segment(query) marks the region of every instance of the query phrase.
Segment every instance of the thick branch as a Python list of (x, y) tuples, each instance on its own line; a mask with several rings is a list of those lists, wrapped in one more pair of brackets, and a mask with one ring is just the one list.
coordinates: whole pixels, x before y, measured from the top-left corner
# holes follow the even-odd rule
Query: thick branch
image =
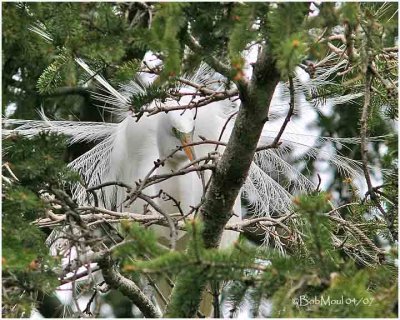
[[(238, 83), (239, 94), (242, 104), (236, 119), (234, 128), (224, 153), (215, 170), (203, 204), (200, 210), (204, 223), (203, 240), (207, 248), (214, 248), (218, 246), (224, 228), (231, 216), (233, 206), (241, 188), (247, 177), (263, 127), (268, 118), (269, 107), (276, 86), (279, 80), (279, 74), (275, 67), (275, 63), (265, 47), (261, 53), (255, 65), (252, 79), (249, 84), (245, 82)], [(196, 313), (201, 297), (201, 293), (205, 286), (205, 282), (198, 281), (189, 288), (187, 284), (192, 283), (183, 272), (177, 279), (176, 285), (173, 291), (170, 304), (167, 309), (167, 316), (176, 317), (193, 317)], [(190, 301), (183, 306), (179, 306), (176, 297), (186, 295)]]
[(240, 97), (242, 104), (236, 119), (234, 128), (227, 146), (215, 170), (212, 181), (206, 196), (206, 200), (201, 210), (205, 226), (203, 236), (206, 247), (217, 247), (224, 227), (231, 216), (231, 212), (235, 201), (239, 191), (246, 179), (252, 162), (263, 127), (268, 118), (269, 105), (273, 95), (276, 86), (279, 80), (279, 75), (275, 68), (274, 62), (264, 49), (256, 63), (252, 80), (249, 86), (240, 86)]

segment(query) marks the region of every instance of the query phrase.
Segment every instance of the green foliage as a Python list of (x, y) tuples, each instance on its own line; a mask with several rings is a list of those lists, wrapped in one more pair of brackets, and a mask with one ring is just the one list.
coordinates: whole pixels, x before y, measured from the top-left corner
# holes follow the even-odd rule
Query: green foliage
[(61, 52), (55, 59), (44, 71), (38, 80), (37, 86), (40, 93), (50, 93), (56, 88), (60, 86), (63, 82), (62, 75), (61, 77), (61, 72), (64, 66), (69, 62), (70, 62), (71, 58), (66, 52)]
[(335, 3), (333, 2), (322, 2), (320, 6), (319, 5), (320, 13), (316, 18), (316, 19), (321, 20), (323, 21), (318, 21), (318, 26), (324, 25), (330, 29), (338, 25), (338, 14), (336, 10), (335, 9)]
[(186, 225), (190, 238), (188, 250), (183, 252), (171, 251), (159, 244), (155, 235), (137, 224), (124, 224), (124, 230), (129, 234), (127, 243), (113, 252), (116, 258), (123, 259), (122, 268), (127, 274), (169, 275), (172, 279), (178, 274), (184, 273), (184, 281), (174, 289), (178, 291), (177, 298), (169, 307), (169, 317), (180, 313), (182, 309), (189, 310), (195, 306), (191, 298), (194, 290), (199, 290), (204, 279), (210, 283), (230, 281), (222, 293), (223, 303), (228, 305), (233, 316), (246, 300), (250, 303), (251, 312), (254, 317), (263, 316), (261, 308), (263, 299), (271, 299), (273, 303), (273, 317), (359, 317), (378, 317), (382, 312), (387, 317), (395, 317), (394, 308), (396, 301), (397, 287), (395, 283), (396, 271), (391, 263), (360, 269), (352, 260), (344, 259), (340, 249), (332, 245), (332, 227), (324, 213), (329, 209), (329, 196), (325, 193), (317, 193), (310, 196), (301, 196), (295, 200), (303, 228), (305, 246), (289, 255), (283, 255), (270, 249), (261, 249), (243, 242), (234, 244), (230, 249), (205, 249), (201, 237), (201, 224), (194, 219)]
[(392, 232), (398, 230), (398, 135), (393, 135), (388, 137), (387, 136), (386, 145), (388, 149), (382, 160), (384, 167), (389, 170), (388, 174), (384, 176), (383, 184), (378, 192), (378, 193), (383, 199), (388, 215), (389, 221), (391, 221), (390, 227)]
[(185, 9), (185, 13), (188, 19), (191, 23), (191, 29), (192, 34), (199, 42), (205, 50), (206, 54), (215, 54), (222, 59), (220, 61), (227, 61), (227, 50), (226, 46), (229, 40), (229, 36), (230, 30), (233, 26), (232, 11), (239, 3), (207, 3), (193, 2)]
[(360, 17), (360, 13), (359, 8), (360, 10), (360, 4), (355, 2), (352, 3), (348, 2), (349, 3), (344, 3), (340, 8), (339, 12), (340, 18), (341, 19), (343, 23), (349, 24), (352, 28), (356, 27), (359, 22)]
[(7, 267), (3, 267), (2, 280), (3, 280), (2, 301), (2, 317), (7, 318), (28, 318), (32, 312), (32, 308), (38, 303), (37, 298), (38, 292), (49, 294), (54, 291), (58, 284), (58, 281), (55, 275), (51, 269), (55, 267), (55, 263), (49, 264), (44, 267), (41, 266), (35, 270), (10, 271)]
[(61, 188), (67, 181), (72, 181), (78, 179), (78, 174), (72, 172), (66, 168), (63, 156), (65, 152), (66, 144), (64, 138), (53, 134), (42, 133), (31, 139), (26, 139), (16, 136), (11, 137), (3, 141), (3, 147), (6, 152), (4, 160), (8, 162), (15, 175), (18, 177), (21, 185), (37, 192), (50, 186)]
[[(110, 79), (114, 77), (120, 80), (129, 78), (129, 72), (136, 68), (130, 63), (142, 59), (145, 52), (137, 39), (147, 28), (148, 14), (139, 4), (109, 3), (6, 3), (2, 4), (3, 20), (3, 50), (5, 57), (3, 61), (3, 113), (9, 104), (14, 103), (16, 107), (14, 117), (27, 119), (38, 118), (37, 109), (42, 106), (49, 117), (55, 113), (60, 118), (83, 116), (87, 120), (93, 121), (98, 113), (95, 109), (96, 101), (87, 99), (87, 95), (72, 90), (68, 93), (60, 95), (56, 89), (60, 87), (71, 88), (84, 84), (87, 80), (86, 74), (82, 77), (83, 71), (73, 62), (73, 57), (77, 56), (101, 65), (100, 71)], [(37, 26), (52, 38), (52, 42), (46, 41), (30, 29)]]
[(164, 249), (158, 244), (156, 235), (152, 232), (149, 232), (141, 227), (139, 224), (124, 221), (121, 225), (123, 233), (126, 234), (125, 240), (126, 238), (127, 243), (121, 246), (114, 252), (117, 257), (127, 257), (130, 253), (134, 258), (137, 253), (139, 258), (143, 258), (149, 255), (151, 257), (160, 255), (166, 252), (166, 249)]
[(281, 76), (285, 78), (293, 73), (294, 69), (300, 61), (306, 57), (307, 53), (307, 48), (304, 43), (306, 39), (306, 34), (302, 26), (304, 25), (305, 15), (308, 10), (308, 3), (298, 3), (280, 3), (268, 13), (267, 19), (268, 23), (268, 34), (273, 53), (277, 63)]
[(151, 39), (155, 49), (165, 54), (165, 58), (163, 72), (162, 70), (160, 81), (167, 79), (169, 77), (179, 75), (181, 68), (181, 64), (182, 48), (179, 39), (179, 33), (186, 23), (184, 14), (182, 16), (182, 11), (187, 4), (183, 3), (159, 3), (157, 13), (154, 18), (153, 27), (151, 30)]
[(244, 5), (234, 7), (233, 13), (232, 20), (234, 20), (234, 25), (232, 28), (231, 33), (229, 37), (229, 42), (228, 46), (229, 54), (232, 64), (237, 63), (238, 58), (241, 58), (241, 54), (245, 48), (248, 43), (255, 38), (256, 34), (252, 29), (254, 21), (254, 11), (255, 7), (247, 4), (242, 4)]
[[(344, 203), (365, 201), (334, 212), (362, 231), (375, 245), (391, 243), (388, 228), (393, 233), (398, 229), (398, 156), (397, 135), (387, 135), (394, 130), (389, 120), (398, 118), (397, 59), (380, 59), (383, 47), (393, 47), (398, 33), (397, 3), (322, 3), (318, 5), (321, 14), (313, 18), (308, 15), (309, 3), (164, 3), (160, 4), (120, 3), (71, 3), (6, 3), (2, 4), (3, 22), (3, 111), (13, 103), (16, 108), (14, 116), (18, 118), (37, 118), (35, 109), (43, 105), (46, 111), (64, 118), (89, 118), (98, 113), (86, 87), (88, 76), (74, 64), (73, 57), (80, 56), (116, 86), (133, 78), (146, 51), (151, 50), (164, 60), (160, 81), (144, 92), (130, 98), (132, 109), (136, 111), (156, 98), (166, 99), (168, 90), (175, 87), (174, 79), (184, 71), (193, 69), (212, 55), (232, 69), (229, 78), (238, 79), (242, 76), (243, 51), (251, 42), (268, 43), (284, 81), (304, 59), (319, 60), (330, 50), (324, 37), (331, 35), (334, 27), (341, 24), (346, 30), (346, 37), (354, 42), (357, 54), (350, 58), (352, 68), (343, 67), (341, 76), (333, 74), (328, 85), (314, 89), (308, 94), (318, 107), (326, 103), (331, 96), (362, 92), (364, 88), (365, 58), (372, 55), (378, 75), (374, 75), (371, 111), (368, 124), (370, 135), (386, 136), (380, 141), (372, 142), (368, 162), (388, 170), (377, 193), (388, 214), (389, 227), (370, 217), (376, 208), (373, 201), (359, 194), (352, 181), (340, 179), (336, 172), (328, 189)], [(125, 242), (116, 246), (113, 255), (124, 274), (137, 283), (144, 274), (161, 279), (167, 275), (173, 279), (183, 273), (183, 280), (174, 289), (177, 293), (170, 306), (168, 317), (197, 307), (192, 298), (204, 287), (205, 280), (212, 289), (220, 289), (223, 302), (231, 305), (232, 315), (248, 300), (253, 317), (272, 316), (262, 313), (263, 300), (270, 299), (273, 304), (272, 315), (278, 317), (396, 317), (397, 277), (394, 264), (397, 254), (395, 248), (377, 260), (370, 251), (361, 251), (360, 247), (365, 245), (357, 236), (357, 232), (348, 232), (344, 226), (331, 221), (326, 213), (332, 210), (325, 192), (295, 198), (296, 223), (301, 230), (301, 242), (292, 244), (289, 237), (285, 256), (268, 247), (261, 249), (243, 241), (223, 250), (205, 249), (201, 233), (203, 228), (197, 220), (185, 225), (190, 239), (187, 251), (174, 251), (158, 242), (156, 235), (137, 224), (122, 224)], [(3, 179), (3, 317), (28, 317), (40, 293), (52, 293), (58, 284), (54, 271), (59, 262), (48, 255), (48, 248), (43, 244), (47, 234), (31, 223), (44, 216), (50, 206), (39, 197), (39, 192), (63, 187), (79, 178), (67, 170), (62, 159), (66, 148), (62, 138), (44, 134), (30, 140), (14, 137), (3, 141), (4, 159), (20, 181), (13, 180), (5, 168), (2, 174), (12, 182)], [(318, 126), (323, 136), (358, 137), (361, 97), (353, 103), (334, 107), (331, 113), (320, 113)], [(50, 44), (28, 29), (40, 21), (53, 40)], [(186, 49), (189, 32), (204, 49), (204, 54), (194, 53)], [(83, 100), (75, 93), (70, 96), (58, 92), (59, 87), (74, 89), (78, 86), (84, 88)], [(345, 157), (360, 159), (360, 147), (340, 150)], [(320, 300), (305, 306), (299, 305), (303, 298)], [(316, 170), (311, 159), (304, 170)], [(323, 304), (322, 299), (344, 303)], [(331, 40), (332, 44), (340, 46), (340, 40)], [(312, 35), (317, 34), (321, 41), (314, 41)], [(322, 141), (317, 147), (324, 148)]]
[[(344, 76), (333, 78), (328, 86), (321, 86), (310, 92), (310, 97), (316, 98), (315, 103), (321, 106), (333, 91), (340, 95), (365, 91), (365, 78), (367, 47), (377, 74), (373, 79), (370, 112), (368, 119), (368, 136), (385, 136), (382, 141), (369, 143), (373, 147), (368, 149), (368, 161), (371, 165), (380, 166), (392, 173), (384, 176), (384, 181), (391, 180), (386, 187), (388, 192), (388, 202), (380, 195), (380, 200), (385, 203), (392, 221), (397, 219), (389, 213), (393, 212), (390, 202), (397, 203), (397, 183), (392, 183), (391, 177), (397, 178), (397, 174), (391, 168), (396, 168), (397, 156), (382, 153), (382, 145), (388, 145), (392, 139), (393, 128), (390, 119), (397, 119), (398, 109), (397, 94), (392, 85), (396, 81), (398, 69), (396, 61), (391, 58), (382, 58), (380, 55), (385, 47), (393, 47), (393, 32), (397, 33), (397, 14), (398, 6), (390, 3), (371, 3), (367, 4), (347, 3), (335, 7), (335, 4), (321, 3), (320, 8), (320, 15), (310, 20), (314, 27), (325, 28), (326, 19), (338, 20), (346, 31), (345, 36), (353, 41), (356, 53), (352, 59), (353, 68), (343, 67)], [(360, 137), (359, 125), (358, 125), (364, 100), (365, 98), (361, 97), (351, 102), (336, 105), (330, 113), (318, 114), (318, 127), (321, 131), (322, 136)], [(331, 184), (327, 189), (338, 193), (343, 203), (349, 201), (360, 201), (365, 197), (358, 190), (350, 189), (346, 182), (335, 172)], [(360, 147), (349, 148), (342, 148), (340, 151), (342, 155), (354, 159), (361, 159)], [(354, 218), (354, 222), (366, 211), (374, 210), (370, 202), (368, 207), (360, 206), (359, 216)], [(320, 58), (325, 56), (327, 51), (326, 43), (320, 43), (316, 46), (325, 50), (318, 49), (321, 54)], [(342, 41), (332, 40), (331, 43), (338, 47), (342, 46)], [(318, 56), (312, 52), (311, 58)], [(365, 32), (368, 33), (368, 37), (364, 37)], [(312, 161), (307, 166), (312, 166)], [(329, 35), (329, 29), (325, 32)], [(311, 78), (314, 73), (310, 73)], [(374, 174), (374, 170), (370, 171)]]
[(127, 243), (115, 251), (115, 257), (120, 258), (129, 251), (133, 257), (147, 258), (154, 257), (153, 259), (135, 260), (126, 260), (123, 269), (127, 271), (132, 270), (140, 270), (151, 273), (156, 273), (171, 272), (176, 273), (182, 270), (184, 265), (191, 270), (195, 270), (200, 269), (201, 272), (206, 272), (201, 276), (212, 279), (218, 278), (227, 279), (238, 273), (231, 268), (246, 269), (247, 264), (242, 264), (243, 261), (247, 261), (248, 258), (256, 255), (256, 250), (254, 249), (248, 251), (240, 248), (223, 250), (209, 249), (205, 249), (201, 236), (202, 225), (199, 221), (193, 220), (186, 225), (190, 239), (187, 251), (183, 252), (175, 251), (171, 251), (163, 247), (157, 242), (157, 238), (152, 231), (146, 230), (138, 224), (124, 224), (124, 230), (128, 232)]
[[(325, 216), (321, 215), (327, 208), (328, 195), (321, 193), (307, 197), (303, 196), (296, 199), (297, 211), (301, 215), (305, 244), (305, 250), (300, 250), (286, 257), (265, 254), (264, 258), (270, 262), (269, 267), (260, 278), (260, 283), (249, 285), (247, 289), (250, 293), (261, 289), (263, 297), (272, 299), (273, 316), (290, 318), (303, 317), (321, 318), (326, 317), (380, 317), (382, 312), (388, 317), (397, 317), (394, 307), (396, 303), (397, 286), (393, 280), (396, 275), (396, 269), (390, 262), (386, 265), (377, 265), (373, 267), (360, 269), (355, 266), (353, 261), (347, 261), (343, 259), (339, 249), (332, 245), (331, 235), (333, 231)], [(243, 282), (233, 287), (232, 300), (237, 304), (245, 297)], [(382, 295), (388, 298), (384, 307), (381, 303)]]
[(312, 263), (320, 266), (322, 274), (326, 276), (331, 268), (334, 267), (338, 260), (337, 254), (331, 240), (331, 226), (327, 217), (322, 214), (330, 210), (328, 203), (330, 196), (324, 193), (317, 193), (317, 194), (306, 196), (302, 196), (295, 199), (298, 212), (303, 215), (306, 220), (303, 226), (303, 230), (305, 233), (303, 250), (305, 250), (308, 258), (313, 260)]
[[(48, 250), (43, 245), (46, 236), (36, 228), (26, 223), (27, 221), (31, 221), (42, 214), (44, 210), (44, 206), (35, 194), (28, 189), (23, 187), (18, 187), (6, 193), (3, 203), (3, 209), (4, 213), (2, 230), (3, 244), (3, 267), (18, 270), (25, 270), (29, 265), (29, 263), (38, 258), (38, 256), (45, 255)], [(13, 229), (9, 227), (13, 225)]]
[[(32, 36), (33, 33), (28, 29), (32, 24), (36, 22), (34, 17), (30, 16), (25, 9), (26, 4), (8, 3), (2, 3), (2, 48), (4, 56), (2, 60), (2, 109), (4, 114), (6, 106), (14, 102), (18, 107), (15, 112), (15, 115), (25, 118), (31, 118), (35, 112), (34, 108), (37, 108), (40, 104), (40, 99), (37, 94), (36, 89), (37, 79), (50, 62), (53, 50), (49, 44), (45, 43), (37, 36)], [(17, 81), (14, 76), (18, 75)]]
[(37, 303), (36, 299), (38, 292), (50, 294), (59, 284), (54, 270), (59, 263), (58, 259), (49, 256), (49, 250), (45, 243), (47, 235), (31, 223), (44, 216), (49, 207), (39, 196), (39, 191), (48, 191), (52, 187), (60, 188), (77, 174), (71, 174), (66, 168), (62, 158), (65, 146), (63, 138), (42, 134), (32, 139), (23, 139), (19, 137), (12, 137), (2, 142), (6, 152), (3, 159), (18, 179), (18, 181), (14, 180), (4, 168), (3, 175), (12, 179), (8, 183), (3, 180), (2, 223), (2, 256), (3, 298), (3, 317), (23, 317), (29, 316), (32, 307)]
[(162, 101), (166, 99), (167, 97), (167, 93), (168, 85), (164, 86), (158, 86), (157, 84), (153, 84), (152, 86), (144, 88), (144, 92), (140, 92), (135, 94), (130, 97), (130, 104), (135, 112), (140, 112), (142, 107), (150, 103), (156, 99), (158, 99)]
[(130, 61), (125, 62), (120, 66), (118, 66), (117, 70), (115, 73), (114, 77), (114, 81), (117, 83), (125, 83), (133, 79), (139, 70), (140, 65), (140, 61), (138, 60), (132, 60)]

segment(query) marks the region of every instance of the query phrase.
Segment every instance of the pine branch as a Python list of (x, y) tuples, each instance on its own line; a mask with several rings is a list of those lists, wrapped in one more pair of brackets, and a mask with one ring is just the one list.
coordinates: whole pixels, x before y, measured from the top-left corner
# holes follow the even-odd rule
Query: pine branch
[(188, 34), (186, 40), (187, 40), (187, 44), (192, 51), (204, 57), (205, 62), (208, 64), (214, 69), (221, 74), (227, 77), (228, 77), (231, 72), (231, 71), (230, 67), (222, 63), (220, 60), (206, 52), (205, 51), (194, 37), (190, 34)]

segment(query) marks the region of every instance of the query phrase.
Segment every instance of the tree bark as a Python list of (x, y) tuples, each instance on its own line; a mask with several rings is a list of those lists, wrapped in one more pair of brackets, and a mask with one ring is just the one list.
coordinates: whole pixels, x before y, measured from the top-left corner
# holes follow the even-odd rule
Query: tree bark
[[(279, 81), (280, 77), (270, 52), (264, 46), (254, 66), (253, 74), (250, 84), (243, 80), (237, 82), (241, 102), (241, 106), (235, 122), (234, 128), (224, 153), (215, 170), (203, 205), (200, 210), (204, 225), (203, 238), (206, 248), (214, 248), (218, 246), (224, 227), (232, 215), (232, 209), (240, 190), (246, 179), (265, 123), (268, 119), (269, 108), (275, 88)], [(191, 281), (189, 274), (183, 271), (178, 277), (171, 298), (171, 302), (167, 309), (166, 316), (177, 318), (190, 318), (196, 314), (206, 282), (199, 279)], [(180, 301), (179, 297), (188, 297), (183, 306)]]
[(102, 271), (103, 276), (105, 281), (111, 288), (119, 290), (123, 294), (127, 297), (136, 305), (146, 318), (160, 318), (161, 315), (157, 309), (152, 303), (134, 282), (122, 276), (116, 268), (112, 260), (109, 256), (106, 256), (99, 261), (99, 265)]

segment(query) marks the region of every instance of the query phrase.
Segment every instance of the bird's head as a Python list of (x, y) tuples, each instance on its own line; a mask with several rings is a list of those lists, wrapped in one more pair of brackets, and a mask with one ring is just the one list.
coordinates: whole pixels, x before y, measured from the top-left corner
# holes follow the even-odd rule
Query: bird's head
[(162, 117), (159, 124), (158, 135), (158, 147), (162, 158), (166, 157), (175, 150), (177, 146), (183, 146), (183, 150), (176, 153), (173, 157), (174, 160), (179, 161), (184, 161), (188, 159), (192, 162), (195, 158), (195, 154), (193, 146), (189, 145), (193, 142), (193, 135), (195, 127), (194, 119), (194, 115), (191, 110), (187, 110), (182, 114), (182, 110), (180, 110), (170, 112)]

